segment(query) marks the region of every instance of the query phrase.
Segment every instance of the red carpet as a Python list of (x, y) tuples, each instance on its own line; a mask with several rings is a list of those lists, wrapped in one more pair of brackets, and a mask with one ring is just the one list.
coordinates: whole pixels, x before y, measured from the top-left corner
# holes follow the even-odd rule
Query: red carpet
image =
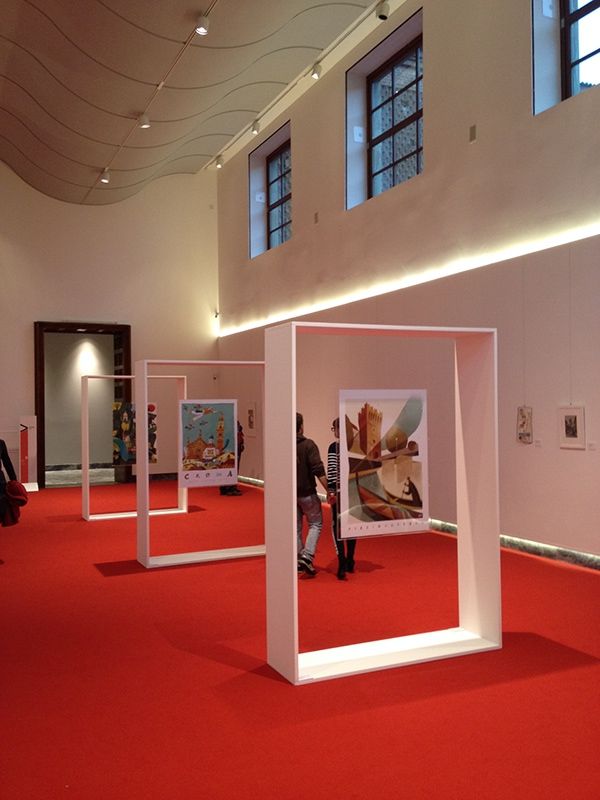
[[(79, 489), (51, 489), (32, 495), (19, 526), (0, 531), (1, 685), (2, 729), (0, 796), (5, 800), (92, 800), (264, 798), (343, 798), (591, 800), (600, 796), (599, 741), (600, 573), (503, 551), (504, 649), (295, 688), (265, 665), (264, 561), (260, 558), (146, 571), (135, 562), (135, 520), (83, 522)], [(360, 541), (357, 548), (357, 572), (344, 583), (337, 581), (329, 529), (323, 532), (316, 564), (322, 569), (315, 580), (300, 580), (301, 642), (305, 650), (456, 625), (455, 541), (435, 534)], [(153, 554), (262, 542), (262, 492), (246, 487), (242, 497), (221, 498), (215, 488), (191, 491), (189, 516), (152, 519)], [(132, 502), (130, 486), (93, 488), (92, 511), (97, 512)], [(154, 505), (174, 503), (173, 485), (153, 484)]]

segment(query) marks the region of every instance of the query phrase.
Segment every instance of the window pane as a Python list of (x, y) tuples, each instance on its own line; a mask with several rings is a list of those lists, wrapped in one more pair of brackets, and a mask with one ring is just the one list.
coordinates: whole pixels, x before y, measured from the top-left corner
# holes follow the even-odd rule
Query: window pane
[(585, 6), (592, 2), (592, 0), (570, 0), (570, 11), (573, 11), (581, 9)]
[(393, 187), (393, 170), (390, 168), (383, 172), (379, 173), (373, 177), (373, 197)]
[(287, 173), (282, 177), (281, 184), (281, 197), (291, 193), (291, 173)]
[(371, 134), (373, 138), (376, 138), (390, 129), (392, 125), (392, 103), (390, 101), (377, 110), (372, 114), (371, 121), (372, 130)]
[(394, 123), (397, 124), (408, 117), (415, 113), (417, 109), (417, 87), (413, 84), (412, 86), (396, 96), (394, 100)]
[(286, 224), (281, 230), (281, 237), (282, 241), (286, 241), (290, 239), (291, 237), (291, 224)]
[(600, 84), (600, 53), (584, 61), (577, 67), (572, 70), (572, 93), (576, 94), (592, 87)]
[(274, 247), (282, 243), (281, 228), (271, 232), (269, 236), (269, 246)]
[(417, 146), (416, 135), (417, 137), (417, 129), (416, 122), (399, 131), (394, 137), (394, 160), (397, 161), (416, 150)]
[(393, 159), (392, 139), (388, 138), (374, 147), (372, 151), (372, 172), (378, 172), (391, 164)]
[(282, 152), (281, 157), (281, 168), (282, 172), (289, 172), (291, 168), (291, 152), (289, 148)]
[(273, 230), (279, 227), (282, 223), (282, 214), (281, 216), (282, 206), (276, 206), (275, 208), (269, 211), (269, 230)]
[(281, 172), (280, 161), (280, 157), (276, 157), (269, 161), (268, 168), (268, 176), (270, 182), (274, 180), (280, 176)]
[(286, 201), (282, 206), (282, 219), (284, 223), (289, 223), (291, 219), (291, 201)]
[(380, 105), (387, 100), (391, 98), (392, 94), (392, 76), (391, 72), (387, 72), (373, 81), (371, 85), (371, 106), (375, 107)]
[(571, 60), (574, 61), (583, 58), (596, 50), (600, 49), (600, 7), (583, 18), (578, 22), (574, 23), (571, 30)]
[(396, 93), (400, 91), (417, 77), (416, 72), (416, 54), (414, 51), (404, 59), (399, 64), (394, 67), (394, 89)]
[(416, 155), (408, 158), (395, 166), (395, 183), (398, 184), (403, 182), (413, 177), (418, 174), (417, 165), (417, 159)]
[(270, 205), (280, 200), (281, 196), (281, 180), (276, 180), (275, 182), (269, 185), (269, 194), (268, 201)]

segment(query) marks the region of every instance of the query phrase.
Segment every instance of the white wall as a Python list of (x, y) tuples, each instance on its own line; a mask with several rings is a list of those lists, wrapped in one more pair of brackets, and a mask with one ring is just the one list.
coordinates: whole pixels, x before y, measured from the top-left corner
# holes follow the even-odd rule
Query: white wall
[[(421, 0), (408, 0), (375, 34), (383, 38), (422, 5), (424, 10), (424, 174), (348, 211), (344, 210), (345, 176), (345, 71), (377, 43), (375, 35), (320, 78), (297, 102), (255, 138), (253, 148), (289, 119), (291, 130), (293, 195), (292, 199), (293, 237), (284, 245), (249, 260), (247, 206), (248, 148), (229, 160), (219, 174), (220, 295), (221, 325), (227, 328), (354, 292), (365, 293), (388, 282), (410, 280), (461, 259), (492, 257), (500, 251), (547, 238), (586, 224), (598, 226), (600, 219), (600, 165), (592, 133), (600, 116), (600, 87), (587, 91), (540, 114), (532, 114), (530, 3), (519, 0)], [(470, 126), (477, 127), (477, 140), (469, 142)]]
[[(596, 489), (600, 465), (600, 313), (600, 237), (588, 240), (306, 317), (310, 320), (353, 323), (494, 327), (498, 329), (499, 363), (499, 426), (501, 530), (504, 534), (600, 555), (600, 494)], [(299, 340), (298, 405), (305, 415), (307, 434), (315, 438), (323, 453), (330, 439), (329, 425), (335, 413), (338, 388), (427, 388), (429, 393), (431, 513), (434, 518), (455, 522), (455, 493), (452, 355), (443, 343), (426, 342), (389, 345), (385, 342), (306, 336)], [(586, 450), (565, 450), (558, 447), (558, 406), (585, 405), (587, 438)], [(243, 352), (245, 358), (263, 358), (262, 331), (256, 330), (221, 339), (221, 357)], [(533, 406), (534, 444), (525, 446), (516, 440), (517, 406)], [(259, 473), (263, 467), (259, 456), (253, 467)], [(246, 388), (240, 383), (238, 390), (243, 396)]]
[[(303, 318), (347, 322), (498, 327), (499, 334), (499, 380), (501, 520), (503, 534), (600, 554), (600, 494), (594, 490), (599, 472), (600, 360), (598, 354), (600, 278), (600, 237), (590, 234), (600, 232), (600, 163), (591, 134), (600, 118), (600, 88), (591, 89), (536, 116), (532, 113), (530, 4), (519, 0), (424, 0), (407, 3), (339, 65), (331, 69), (260, 135), (259, 143), (289, 118), (291, 130), (293, 190), (293, 237), (288, 243), (253, 259), (248, 259), (247, 214), (248, 150), (229, 159), (218, 176), (220, 320), (224, 329), (270, 318), (299, 318), (313, 302), (327, 303), (352, 293), (366, 296), (379, 286), (379, 297), (340, 306)], [(344, 210), (345, 71), (420, 6), (424, 9), (425, 170), (420, 176), (348, 211)], [(299, 369), (298, 401), (307, 420), (306, 430), (326, 448), (337, 389), (390, 383), (397, 358), (384, 347), (369, 355), (363, 348), (329, 342), (302, 344), (304, 358)], [(431, 433), (433, 515), (454, 522), (452, 417), (447, 353), (403, 353), (409, 371), (397, 385), (419, 388), (419, 383), (434, 393)], [(558, 445), (557, 408), (568, 403), (585, 405), (589, 447), (582, 451), (561, 450)], [(474, 258), (490, 264), (502, 252), (502, 262), (399, 291), (391, 291), (401, 280), (425, 280), (455, 260)], [(222, 338), (219, 351), (225, 356), (262, 357), (262, 339), (255, 331)], [(533, 405), (535, 445), (518, 444), (515, 433), (517, 406)], [(589, 238), (556, 247), (560, 234), (590, 225)], [(522, 246), (526, 254), (511, 259), (512, 248)], [(469, 128), (476, 125), (477, 139), (469, 143)], [(253, 468), (261, 472), (260, 453)]]
[[(112, 374), (114, 370), (114, 342), (112, 334), (45, 333), (44, 338), (45, 362), (45, 399), (46, 413), (45, 420), (46, 466), (76, 465), (81, 463), (81, 374)], [(112, 405), (115, 387), (111, 381), (91, 381), (89, 389), (90, 441), (90, 463), (112, 464)]]
[[(0, 317), (0, 374), (2, 378), (2, 406), (0, 410), (0, 429), (13, 429), (20, 415), (34, 413), (34, 375), (33, 324), (35, 320), (60, 321), (116, 322), (131, 325), (133, 358), (200, 358), (214, 355), (214, 311), (218, 307), (215, 175), (207, 170), (194, 176), (173, 176), (159, 179), (134, 197), (114, 205), (87, 207), (62, 203), (34, 191), (4, 165), (0, 164), (0, 262), (2, 309)], [(166, 436), (162, 445), (169, 449), (170, 436)]]

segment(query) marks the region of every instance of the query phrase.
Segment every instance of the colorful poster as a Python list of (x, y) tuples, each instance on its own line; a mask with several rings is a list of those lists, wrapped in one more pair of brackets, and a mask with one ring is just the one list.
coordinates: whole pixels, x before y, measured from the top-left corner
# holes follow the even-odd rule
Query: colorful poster
[[(112, 403), (113, 419), (113, 466), (136, 464), (136, 433), (135, 406), (132, 402), (116, 401)], [(148, 461), (152, 464), (157, 463), (157, 408), (155, 403), (148, 403)]]
[(237, 483), (238, 454), (237, 449), (237, 400), (186, 400), (180, 402), (180, 412), (179, 485), (183, 487), (225, 485), (233, 485)]
[(340, 390), (340, 538), (356, 538), (375, 535), (410, 533), (429, 529), (427, 451), (426, 390)]

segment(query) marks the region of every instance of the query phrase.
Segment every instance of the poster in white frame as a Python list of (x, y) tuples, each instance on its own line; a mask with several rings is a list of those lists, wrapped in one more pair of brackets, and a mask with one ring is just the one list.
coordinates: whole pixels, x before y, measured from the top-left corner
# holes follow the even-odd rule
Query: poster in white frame
[(179, 419), (179, 458), (178, 471), (180, 487), (213, 486), (233, 485), (237, 483), (238, 452), (237, 447), (237, 400), (181, 400)]
[(426, 389), (365, 390), (339, 390), (340, 441), (340, 535), (342, 539), (383, 535), (412, 533), (429, 530), (429, 511)]

